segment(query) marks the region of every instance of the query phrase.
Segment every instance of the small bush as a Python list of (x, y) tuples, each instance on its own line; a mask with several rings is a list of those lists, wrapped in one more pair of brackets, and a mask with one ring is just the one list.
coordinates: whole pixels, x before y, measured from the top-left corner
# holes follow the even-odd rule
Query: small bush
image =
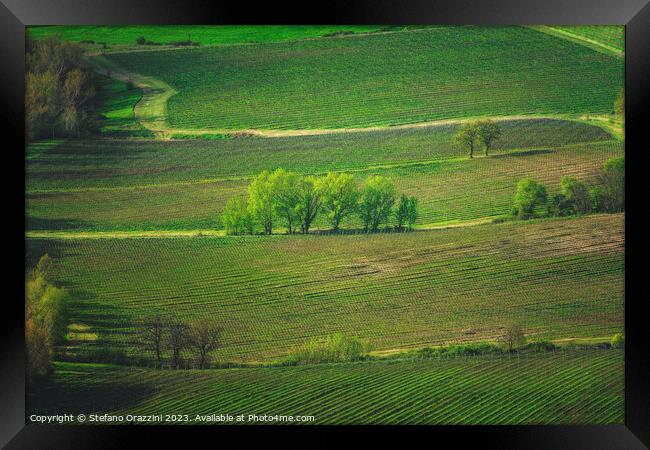
[(141, 36), (136, 39), (136, 43), (139, 45), (145, 45), (146, 41), (145, 37), (143, 36)]
[(557, 346), (551, 342), (547, 341), (540, 341), (536, 342), (532, 342), (520, 349), (520, 351), (529, 352), (548, 352), (558, 350)]
[(340, 333), (320, 338), (313, 338), (295, 351), (286, 361), (287, 365), (300, 364), (312, 364), (359, 361), (365, 358), (365, 354), (369, 351), (369, 346), (358, 339), (353, 337), (348, 337)]
[(611, 347), (614, 348), (622, 348), (624, 347), (625, 339), (623, 334), (621, 333), (617, 333), (612, 336), (611, 341)]

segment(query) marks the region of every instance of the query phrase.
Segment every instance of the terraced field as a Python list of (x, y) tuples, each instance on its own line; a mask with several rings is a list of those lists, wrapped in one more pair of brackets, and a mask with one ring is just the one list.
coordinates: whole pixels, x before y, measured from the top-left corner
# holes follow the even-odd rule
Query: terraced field
[(623, 215), (598, 215), (572, 219), (539, 221), (535, 223), (517, 222), (403, 234), (327, 236), (214, 237), (166, 239), (74, 239), (60, 240), (28, 239), (29, 254), (33, 259), (46, 252), (57, 260), (56, 281), (73, 292), (71, 322), (87, 325), (99, 336), (95, 342), (81, 342), (78, 351), (85, 352), (96, 346), (122, 347), (128, 352), (138, 352), (132, 347), (135, 320), (156, 313), (189, 320), (209, 316), (225, 326), (222, 344), (214, 356), (225, 361), (257, 361), (285, 354), (293, 347), (312, 337), (339, 331), (366, 339), (379, 349), (495, 339), (502, 333), (502, 327), (512, 321), (520, 321), (535, 338), (601, 337), (620, 331), (623, 325), (624, 246)]
[(594, 51), (581, 45), (527, 28), (515, 27), (443, 27), (386, 34), (377, 33), (343, 38), (203, 48), (165, 52), (113, 53), (105, 57), (127, 70), (162, 80), (180, 93), (169, 99), (168, 125), (180, 129), (300, 129), (362, 127), (420, 122), (438, 119), (493, 115), (576, 113), (609, 113), (622, 85), (623, 61), (619, 58)]
[[(398, 190), (418, 197), (420, 204), (419, 224), (456, 220), (468, 220), (509, 213), (516, 183), (523, 176), (530, 175), (546, 183), (551, 192), (558, 188), (561, 176), (570, 174), (589, 181), (607, 159), (622, 154), (623, 145), (599, 128), (575, 122), (551, 120), (503, 122), (504, 136), (489, 158), (467, 159), (465, 151), (452, 143), (457, 126), (428, 127), (407, 130), (266, 139), (262, 138), (247, 138), (212, 141), (199, 140), (162, 142), (113, 140), (69, 142), (41, 152), (29, 160), (27, 198), (28, 230), (212, 230), (221, 228), (219, 216), (229, 197), (244, 194), (250, 177), (262, 170), (280, 167), (302, 173), (323, 173), (329, 170), (353, 172), (360, 180), (373, 173), (393, 176)], [(344, 226), (357, 227), (357, 219), (353, 219)], [(317, 220), (316, 226), (326, 226)]]
[(277, 414), (314, 416), (313, 424), (617, 424), (623, 423), (624, 401), (623, 352), (618, 350), (557, 351), (552, 354), (489, 358), (477, 357), (438, 360), (375, 362), (318, 366), (173, 372), (136, 369), (123, 369), (107, 366), (59, 363), (56, 367), (54, 387), (34, 408), (39, 413), (51, 411), (50, 404), (73, 413), (154, 414), (189, 414), (194, 421), (196, 415), (223, 414)]

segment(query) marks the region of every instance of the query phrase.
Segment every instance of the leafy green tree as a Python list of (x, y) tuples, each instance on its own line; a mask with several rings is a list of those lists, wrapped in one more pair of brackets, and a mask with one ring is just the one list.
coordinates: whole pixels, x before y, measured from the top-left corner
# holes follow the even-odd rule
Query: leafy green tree
[(32, 381), (49, 373), (55, 344), (63, 340), (66, 332), (65, 309), (66, 293), (64, 289), (54, 286), (49, 279), (49, 275), (52, 264), (49, 257), (46, 253), (40, 259), (34, 269), (27, 273), (25, 285), (25, 330), (27, 357), (27, 377)]
[(614, 112), (622, 117), (624, 117), (625, 113), (625, 98), (624, 91), (621, 91), (615, 102), (614, 107)]
[(625, 161), (624, 157), (618, 157), (607, 160), (602, 170), (596, 179), (596, 184), (592, 188), (590, 192), (590, 196), (593, 207), (595, 210), (607, 212), (617, 212), (624, 211), (625, 207)]
[(345, 173), (329, 173), (320, 180), (320, 190), (322, 194), (322, 207), (334, 231), (338, 231), (342, 220), (356, 211), (359, 197), (359, 193), (353, 176)]
[(625, 339), (623, 334), (621, 333), (617, 333), (612, 336), (611, 341), (611, 346), (614, 348), (623, 348), (624, 346)]
[(234, 197), (229, 199), (221, 218), (227, 235), (231, 235), (252, 234), (254, 225), (252, 216), (244, 199)]
[(359, 206), (359, 213), (364, 225), (364, 231), (369, 231), (376, 232), (381, 224), (386, 222), (389, 218), (395, 199), (395, 189), (391, 178), (376, 175), (368, 178), (361, 193), (361, 198)]
[(473, 158), (474, 149), (479, 142), (479, 127), (476, 122), (467, 122), (462, 124), (459, 129), (455, 136), (455, 141), (458, 145), (469, 148), (469, 154), (470, 158)]
[(402, 194), (395, 214), (397, 224), (396, 229), (401, 232), (404, 228), (404, 225), (407, 223), (409, 210), (409, 199), (406, 195)]
[(408, 206), (407, 221), (408, 229), (411, 231), (416, 221), (418, 216), (417, 207), (417, 198), (413, 196), (408, 199)]
[(589, 212), (591, 208), (591, 204), (588, 191), (585, 185), (573, 177), (566, 176), (561, 179), (560, 188), (561, 186), (561, 192), (573, 213), (582, 214)]
[(492, 147), (495, 141), (497, 141), (501, 136), (501, 128), (498, 123), (492, 120), (487, 119), (485, 120), (479, 121), (476, 125), (478, 132), (478, 140), (484, 147), (485, 152), (485, 156), (488, 156), (488, 152)]
[(300, 194), (300, 178), (296, 173), (288, 172), (279, 167), (270, 177), (270, 183), (274, 186), (276, 211), (278, 215), (284, 218), (287, 225), (288, 234), (292, 234), (294, 230), (294, 226), (298, 223), (299, 219), (298, 214), (298, 205), (301, 199)]
[(265, 170), (255, 177), (248, 187), (249, 199), (248, 207), (251, 214), (262, 226), (265, 234), (272, 235), (273, 226), (277, 208), (275, 189), (275, 185), (270, 173)]
[(319, 182), (317, 178), (313, 176), (304, 176), (298, 181), (299, 191), (299, 201), (296, 210), (297, 215), (300, 222), (301, 232), (308, 235), (311, 224), (312, 224), (321, 208), (322, 200), (322, 194), (319, 186)]
[(545, 187), (528, 176), (518, 182), (514, 202), (514, 213), (523, 219), (526, 219), (532, 217), (536, 208), (547, 203), (547, 192)]

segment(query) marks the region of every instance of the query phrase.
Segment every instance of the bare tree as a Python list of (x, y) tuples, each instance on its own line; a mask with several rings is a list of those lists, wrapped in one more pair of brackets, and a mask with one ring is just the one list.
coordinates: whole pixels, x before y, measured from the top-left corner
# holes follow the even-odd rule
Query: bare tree
[(164, 332), (166, 325), (164, 319), (159, 316), (156, 316), (152, 318), (143, 319), (143, 327), (141, 339), (143, 347), (147, 350), (153, 352), (155, 356), (157, 364), (161, 366), (164, 347)]
[(215, 323), (207, 319), (202, 319), (190, 325), (189, 332), (189, 344), (197, 354), (197, 357), (199, 369), (204, 369), (209, 362), (210, 352), (217, 348), (222, 329)]
[(168, 327), (168, 344), (172, 354), (171, 364), (172, 368), (179, 369), (182, 362), (182, 351), (188, 346), (188, 335), (189, 328), (186, 324), (178, 322), (171, 322)]
[(526, 343), (526, 339), (522, 329), (521, 325), (517, 324), (512, 324), (505, 328), (505, 332), (501, 340), (504, 347), (508, 352), (512, 352), (512, 351), (525, 345)]

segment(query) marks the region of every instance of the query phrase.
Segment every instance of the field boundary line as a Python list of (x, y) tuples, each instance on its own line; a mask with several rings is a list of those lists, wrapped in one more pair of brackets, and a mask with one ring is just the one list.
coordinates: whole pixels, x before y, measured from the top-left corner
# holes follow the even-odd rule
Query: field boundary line
[(166, 120), (167, 104), (169, 99), (179, 92), (163, 81), (150, 77), (126, 71), (102, 56), (95, 56), (89, 59), (89, 63), (96, 72), (123, 82), (131, 83), (143, 90), (143, 95), (133, 108), (135, 118), (147, 129), (153, 133), (156, 139), (169, 140), (175, 135), (203, 136), (205, 135), (252, 136), (265, 138), (311, 136), (335, 134), (372, 132), (391, 130), (403, 130), (461, 124), (474, 120), (489, 119), (500, 122), (523, 120), (551, 119), (581, 122), (599, 127), (618, 139), (622, 139), (623, 134), (620, 126), (608, 120), (612, 117), (602, 114), (532, 114), (480, 116), (435, 120), (384, 126), (299, 129), (261, 129), (257, 128), (235, 129), (211, 129), (201, 128), (191, 129), (170, 127)]
[(531, 25), (530, 28), (540, 32), (562, 38), (587, 47), (593, 50), (599, 50), (603, 53), (621, 58), (624, 57), (624, 52), (599, 41), (594, 40), (584, 36), (574, 34), (567, 31), (549, 26), (541, 25)]

